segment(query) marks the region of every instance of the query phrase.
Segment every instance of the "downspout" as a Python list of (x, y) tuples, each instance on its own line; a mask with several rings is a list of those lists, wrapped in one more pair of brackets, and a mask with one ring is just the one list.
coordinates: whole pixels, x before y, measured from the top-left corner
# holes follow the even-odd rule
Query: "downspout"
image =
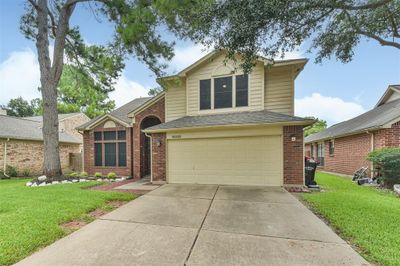
[(9, 178), (10, 176), (7, 175), (6, 170), (7, 162), (6, 164), (7, 158), (7, 144), (10, 140), (8, 137), (4, 143), (4, 150), (3, 165), (3, 174), (7, 177)]
[(153, 183), (153, 171), (152, 167), (153, 163), (152, 154), (152, 139), (151, 135), (148, 135), (148, 133), (144, 133), (146, 137), (150, 138), (150, 183)]
[[(370, 146), (370, 152), (373, 152), (374, 150), (374, 133), (372, 133), (368, 130), (365, 132), (371, 136), (370, 144), (371, 148)], [(372, 179), (373, 176), (373, 162), (371, 162), (370, 165), (370, 175)]]

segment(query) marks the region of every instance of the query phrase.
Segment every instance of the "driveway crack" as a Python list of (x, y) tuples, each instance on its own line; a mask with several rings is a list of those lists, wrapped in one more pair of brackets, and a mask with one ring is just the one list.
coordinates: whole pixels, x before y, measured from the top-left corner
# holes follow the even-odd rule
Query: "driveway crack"
[(196, 243), (200, 232), (204, 224), (205, 220), (208, 215), (209, 211), (214, 200), (216, 195), (219, 188), (219, 186), (218, 185), (216, 190), (211, 200), (205, 215), (197, 232), (193, 242), (187, 256), (185, 261), (183, 265), (186, 266), (191, 254), (192, 254), (193, 249)]

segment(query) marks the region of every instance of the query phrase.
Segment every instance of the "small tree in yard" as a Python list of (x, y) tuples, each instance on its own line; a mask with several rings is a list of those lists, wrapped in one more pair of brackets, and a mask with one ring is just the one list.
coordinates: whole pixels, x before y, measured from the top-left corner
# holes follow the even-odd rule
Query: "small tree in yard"
[[(58, 118), (57, 113), (57, 89), (64, 66), (64, 57), (66, 57), (81, 75), (90, 75), (97, 74), (96, 81), (103, 85), (107, 83), (111, 84), (118, 75), (121, 65), (115, 65), (108, 60), (100, 60), (105, 54), (119, 56), (126, 54), (132, 54), (147, 65), (157, 76), (162, 75), (165, 65), (158, 62), (172, 59), (174, 43), (162, 40), (158, 32), (161, 26), (165, 25), (167, 29), (173, 30), (177, 25), (174, 13), (183, 8), (190, 10), (197, 5), (196, 1), (149, 1), (141, 0), (137, 1), (119, 0), (27, 0), (25, 13), (21, 18), (21, 30), (26, 37), (35, 41), (37, 50), (40, 69), (40, 75), (43, 112), (43, 125), (44, 153), (43, 172), (49, 178), (59, 178), (62, 174), (59, 153)], [(100, 46), (89, 51), (82, 40), (78, 27), (69, 27), (70, 19), (77, 5), (85, 2), (92, 11), (98, 16), (103, 16), (115, 25), (115, 33), (114, 38), (107, 48)], [(52, 60), (50, 60), (49, 41), (53, 41), (54, 50)]]
[(384, 149), (379, 149), (372, 152), (368, 155), (368, 159), (373, 163), (375, 170), (380, 177), (383, 181), (385, 186), (389, 188), (392, 188), (394, 184), (400, 184), (400, 148), (382, 148)]

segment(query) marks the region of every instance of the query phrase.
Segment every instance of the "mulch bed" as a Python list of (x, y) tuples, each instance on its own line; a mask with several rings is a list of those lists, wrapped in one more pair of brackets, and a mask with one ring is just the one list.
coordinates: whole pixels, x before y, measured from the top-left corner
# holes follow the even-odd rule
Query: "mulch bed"
[(91, 187), (88, 189), (103, 191), (126, 192), (124, 193), (133, 193), (137, 195), (143, 195), (149, 192), (150, 192), (150, 190), (146, 190), (128, 189), (115, 189), (115, 187), (116, 187), (127, 184), (133, 182), (132, 180), (123, 180), (125, 181), (121, 181), (105, 184), (100, 185)]

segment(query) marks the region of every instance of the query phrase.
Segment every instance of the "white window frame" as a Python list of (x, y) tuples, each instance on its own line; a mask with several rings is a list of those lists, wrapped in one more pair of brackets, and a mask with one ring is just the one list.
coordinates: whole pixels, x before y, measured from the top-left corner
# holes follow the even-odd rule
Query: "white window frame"
[[(199, 113), (222, 112), (231, 111), (239, 109), (242, 111), (245, 111), (250, 109), (250, 101), (251, 75), (247, 73), (248, 77), (248, 91), (247, 89), (248, 97), (248, 102), (247, 106), (242, 106), (236, 107), (236, 76), (242, 75), (245, 73), (237, 73), (235, 74), (222, 75), (216, 76), (212, 76), (208, 78), (202, 78), (198, 80), (198, 111)], [(226, 77), (231, 77), (232, 79), (232, 107), (222, 108), (215, 108), (215, 104), (214, 81), (217, 78), (224, 78)], [(208, 79), (212, 80), (211, 81), (211, 108), (202, 110), (200, 108), (200, 81), (202, 80), (206, 80)]]

